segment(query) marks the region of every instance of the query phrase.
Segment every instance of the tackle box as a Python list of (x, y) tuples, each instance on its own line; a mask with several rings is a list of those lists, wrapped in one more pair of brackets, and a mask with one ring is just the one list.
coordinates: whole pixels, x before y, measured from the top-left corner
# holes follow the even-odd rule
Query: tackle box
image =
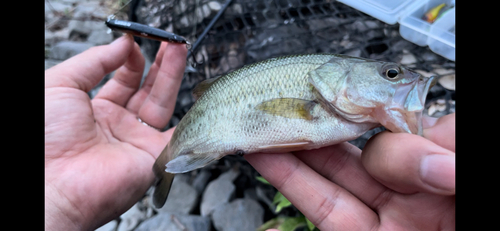
[[(357, 9), (388, 24), (400, 23), (400, 35), (407, 40), (421, 46), (428, 46), (434, 52), (450, 60), (455, 61), (455, 0), (338, 0), (338, 1)], [(422, 19), (425, 13), (442, 3), (444, 3), (448, 6), (454, 6), (446, 10), (442, 9), (440, 15), (432, 24)]]

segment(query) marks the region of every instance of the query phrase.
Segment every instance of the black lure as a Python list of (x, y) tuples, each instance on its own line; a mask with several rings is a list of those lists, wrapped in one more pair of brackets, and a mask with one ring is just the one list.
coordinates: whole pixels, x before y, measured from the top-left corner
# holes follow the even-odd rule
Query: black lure
[[(189, 50), (191, 50), (191, 43), (183, 37), (179, 35), (156, 28), (141, 24), (133, 22), (121, 20), (114, 19), (112, 15), (105, 22), (106, 26), (113, 30), (119, 31), (125, 33), (144, 38), (173, 43), (177, 43), (186, 44)], [(195, 63), (198, 64), (193, 53), (194, 52), (190, 52), (192, 56)]]

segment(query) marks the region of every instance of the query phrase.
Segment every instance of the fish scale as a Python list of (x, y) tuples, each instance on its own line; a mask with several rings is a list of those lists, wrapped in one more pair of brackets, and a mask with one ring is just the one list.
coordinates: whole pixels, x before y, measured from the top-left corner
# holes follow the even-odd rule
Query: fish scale
[[(420, 75), (397, 64), (333, 54), (313, 54), (309, 55), (296, 55), (274, 58), (249, 65), (217, 78), (206, 80), (198, 85), (193, 91), (197, 100), (178, 124), (170, 141), (156, 161), (153, 170), (157, 176), (154, 203), (159, 208), (165, 202), (173, 177), (172, 173), (181, 173), (200, 168), (228, 154), (266, 152), (285, 152), (318, 148), (357, 138), (370, 129), (384, 124), (389, 131), (398, 132), (417, 133), (421, 131), (420, 116), (429, 86), (429, 79), (423, 79)], [(397, 70), (398, 76), (388, 78), (386, 70)]]

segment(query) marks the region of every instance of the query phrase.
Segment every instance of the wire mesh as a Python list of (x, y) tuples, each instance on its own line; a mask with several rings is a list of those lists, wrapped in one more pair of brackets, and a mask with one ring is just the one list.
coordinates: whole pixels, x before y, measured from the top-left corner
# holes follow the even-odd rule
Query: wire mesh
[[(405, 54), (412, 53), (417, 60), (408, 65), (410, 68), (432, 73), (437, 68), (455, 69), (455, 63), (435, 54), (426, 47), (421, 47), (408, 42), (399, 35), (399, 25), (389, 25), (337, 1), (325, 0), (233, 0), (227, 9), (203, 38), (198, 37), (227, 0), (184, 0), (140, 0), (132, 10), (138, 22), (170, 31), (183, 36), (192, 42), (203, 39), (199, 46), (194, 52), (198, 61), (203, 60), (202, 64), (196, 66), (197, 73), (186, 73), (180, 93), (179, 100), (185, 102), (178, 102), (174, 116), (181, 118), (193, 104), (193, 100), (189, 101), (180, 96), (190, 95), (190, 90), (200, 81), (218, 76), (248, 64), (273, 57), (292, 54), (315, 53), (331, 53), (344, 54), (387, 61), (400, 62)], [(454, 99), (454, 92), (438, 86), (428, 96), (429, 103), (439, 97), (446, 99), (446, 114), (450, 113), (449, 99)], [(150, 40), (140, 41), (152, 60), (160, 43)], [(169, 126), (173, 126), (179, 121), (174, 119)], [(360, 142), (358, 146), (362, 147), (364, 143)]]

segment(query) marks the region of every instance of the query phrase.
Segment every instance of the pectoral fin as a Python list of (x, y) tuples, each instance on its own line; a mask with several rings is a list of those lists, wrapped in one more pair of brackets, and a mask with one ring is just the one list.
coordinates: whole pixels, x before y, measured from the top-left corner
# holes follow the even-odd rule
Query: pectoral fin
[(311, 142), (307, 141), (302, 141), (304, 142), (300, 142), (286, 143), (280, 144), (264, 145), (259, 147), (259, 151), (261, 152), (280, 153), (302, 150), (307, 149)]
[(280, 116), (288, 118), (296, 118), (300, 119), (311, 120), (313, 117), (311, 113), (313, 108), (318, 104), (317, 102), (295, 98), (277, 98), (271, 100), (265, 101), (257, 105), (256, 109), (260, 110), (269, 114)]

